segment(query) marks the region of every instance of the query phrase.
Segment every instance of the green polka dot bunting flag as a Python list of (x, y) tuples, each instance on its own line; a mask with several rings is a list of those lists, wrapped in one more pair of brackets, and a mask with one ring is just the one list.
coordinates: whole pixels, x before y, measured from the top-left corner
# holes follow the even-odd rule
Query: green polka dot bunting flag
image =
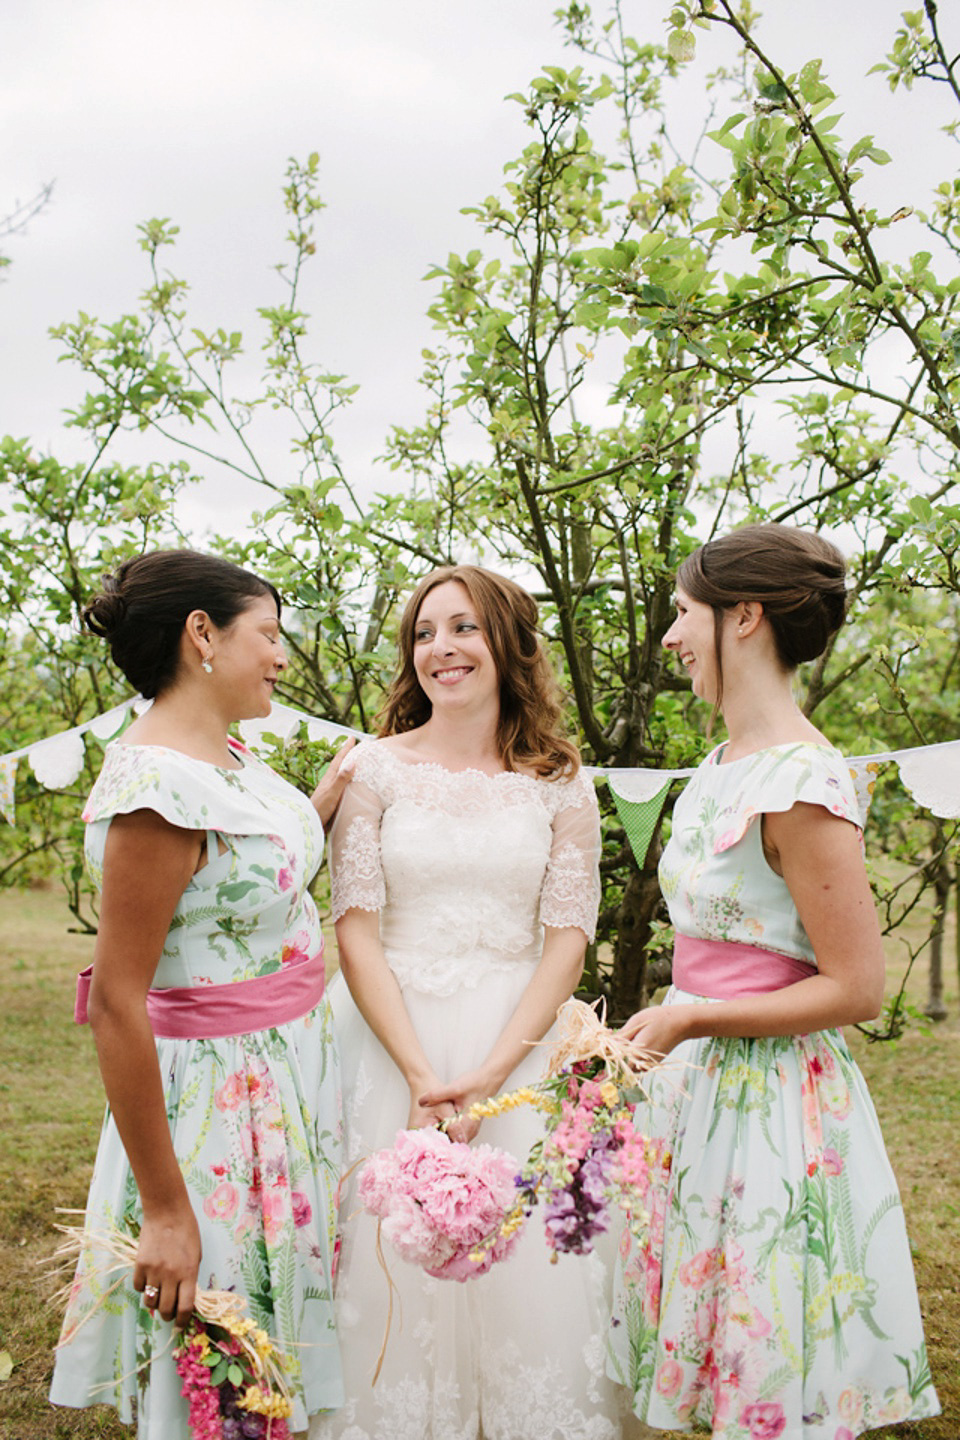
[(655, 777), (662, 783), (652, 793), (639, 795), (628, 793), (636, 788), (625, 783), (622, 778), (607, 771), (607, 778), (617, 811), (638, 865), (643, 868), (648, 850), (674, 777), (660, 773)]
[(651, 800), (638, 802), (625, 800), (614, 792), (614, 798), (617, 810), (638, 865), (643, 868), (652, 837), (664, 805), (670, 786), (669, 780)]

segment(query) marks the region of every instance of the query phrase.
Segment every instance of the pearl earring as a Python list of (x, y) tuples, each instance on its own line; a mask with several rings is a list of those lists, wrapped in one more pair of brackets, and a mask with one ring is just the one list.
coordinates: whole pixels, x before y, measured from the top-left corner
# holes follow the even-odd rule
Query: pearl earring
[(201, 663), (201, 667), (204, 671), (208, 675), (213, 673), (213, 668), (210, 657), (205, 657)]

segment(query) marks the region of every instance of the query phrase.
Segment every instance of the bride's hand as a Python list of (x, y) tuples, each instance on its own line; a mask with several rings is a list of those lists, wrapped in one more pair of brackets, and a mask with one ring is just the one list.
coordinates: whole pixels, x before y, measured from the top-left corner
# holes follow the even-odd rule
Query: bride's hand
[(421, 1093), (419, 1098), (421, 1110), (432, 1110), (440, 1106), (448, 1106), (457, 1118), (445, 1127), (450, 1140), (467, 1142), (473, 1139), (479, 1131), (481, 1121), (463, 1114), (473, 1103), (488, 1099), (490, 1094), (489, 1085), (480, 1071), (470, 1071), (463, 1074), (446, 1086), (439, 1085)]
[(435, 1126), (441, 1122), (452, 1120), (456, 1112), (455, 1107), (451, 1102), (442, 1100), (435, 1104), (425, 1105), (420, 1102), (426, 1088), (433, 1095), (441, 1089), (439, 1080), (434, 1076), (426, 1080), (410, 1083), (410, 1111), (407, 1128), (412, 1129)]

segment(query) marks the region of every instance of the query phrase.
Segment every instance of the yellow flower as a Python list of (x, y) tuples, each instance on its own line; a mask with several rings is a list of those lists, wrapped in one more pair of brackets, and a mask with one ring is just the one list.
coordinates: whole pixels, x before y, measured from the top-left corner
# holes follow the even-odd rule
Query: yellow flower
[(469, 1117), (477, 1119), (491, 1118), (526, 1104), (543, 1107), (544, 1098), (536, 1091), (529, 1087), (523, 1087), (517, 1090), (487, 1100), (473, 1103), (466, 1112)]
[(240, 1408), (263, 1415), (269, 1418), (288, 1418), (292, 1413), (292, 1403), (286, 1396), (275, 1392), (269, 1392), (258, 1386), (249, 1386), (239, 1399)]
[(600, 1086), (600, 1094), (604, 1104), (608, 1108), (613, 1108), (617, 1103), (619, 1099), (619, 1092), (617, 1087), (612, 1081), (608, 1080)]

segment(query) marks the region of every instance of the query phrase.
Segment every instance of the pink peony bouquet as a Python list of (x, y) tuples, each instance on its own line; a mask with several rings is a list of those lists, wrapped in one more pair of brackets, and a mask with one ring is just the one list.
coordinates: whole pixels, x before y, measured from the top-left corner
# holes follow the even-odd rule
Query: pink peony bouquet
[(507, 1153), (485, 1144), (474, 1146), (452, 1141), (437, 1127), (399, 1131), (394, 1147), (376, 1152), (363, 1166), (357, 1188), (364, 1207), (380, 1219), (383, 1235), (403, 1259), (420, 1266), (433, 1277), (463, 1281), (481, 1274), (510, 1253), (525, 1218), (522, 1211), (517, 1214), (515, 1181), (516, 1161)]

